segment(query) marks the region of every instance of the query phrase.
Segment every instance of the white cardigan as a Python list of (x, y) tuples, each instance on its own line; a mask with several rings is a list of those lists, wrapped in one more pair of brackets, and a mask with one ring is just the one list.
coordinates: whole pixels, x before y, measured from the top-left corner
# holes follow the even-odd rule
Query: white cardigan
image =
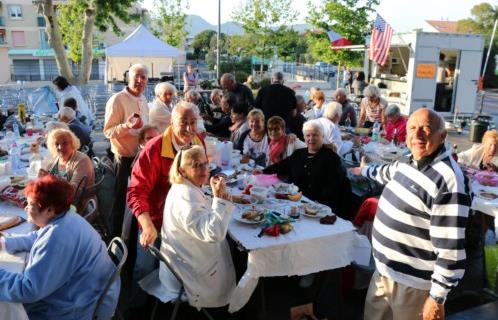
[[(465, 151), (458, 153), (458, 163), (473, 167), (478, 169), (482, 162), (484, 155), (484, 144), (474, 144), (471, 148)], [(498, 157), (494, 156), (492, 162), (498, 168)]]
[[(161, 237), (161, 252), (166, 256), (175, 272), (180, 276), (184, 284), (190, 305), (201, 308), (209, 308), (226, 306), (236, 285), (235, 272), (226, 236), (230, 220), (235, 207), (232, 203), (219, 198), (211, 199), (204, 195), (201, 189), (188, 182), (180, 184), (174, 184), (169, 191), (166, 199)], [(167, 287), (171, 282), (171, 273), (166, 270), (164, 264), (160, 264), (159, 277), (163, 285)]]

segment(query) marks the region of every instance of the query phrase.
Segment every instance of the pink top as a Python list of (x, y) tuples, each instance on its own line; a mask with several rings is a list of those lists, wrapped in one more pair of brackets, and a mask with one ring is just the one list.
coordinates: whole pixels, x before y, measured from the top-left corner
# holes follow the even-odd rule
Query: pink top
[(394, 123), (389, 122), (391, 121), (386, 121), (385, 126), (385, 133), (386, 131), (385, 139), (389, 141), (392, 141), (396, 127), (398, 130), (398, 142), (405, 142), (406, 136), (406, 125), (407, 121), (406, 117), (400, 115), (396, 122)]

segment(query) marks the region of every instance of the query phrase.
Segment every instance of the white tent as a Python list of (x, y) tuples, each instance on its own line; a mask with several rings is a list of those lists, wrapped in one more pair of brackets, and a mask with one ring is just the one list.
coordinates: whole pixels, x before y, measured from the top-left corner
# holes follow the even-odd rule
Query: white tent
[(173, 67), (175, 60), (177, 64), (183, 62), (178, 60), (183, 60), (180, 51), (176, 48), (169, 45), (156, 37), (143, 25), (139, 25), (125, 40), (115, 45), (106, 48), (106, 77), (105, 81), (111, 81), (115, 79), (121, 80), (125, 72), (132, 64), (141, 63), (147, 66), (149, 70), (149, 77), (154, 78), (160, 78), (162, 72), (174, 72)]

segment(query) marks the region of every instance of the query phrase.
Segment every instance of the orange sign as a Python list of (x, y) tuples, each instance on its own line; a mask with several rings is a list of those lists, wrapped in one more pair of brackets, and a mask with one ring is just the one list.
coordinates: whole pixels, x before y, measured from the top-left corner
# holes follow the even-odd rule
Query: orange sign
[(416, 77), (419, 78), (434, 78), (436, 74), (436, 65), (434, 64), (417, 64), (416, 73)]

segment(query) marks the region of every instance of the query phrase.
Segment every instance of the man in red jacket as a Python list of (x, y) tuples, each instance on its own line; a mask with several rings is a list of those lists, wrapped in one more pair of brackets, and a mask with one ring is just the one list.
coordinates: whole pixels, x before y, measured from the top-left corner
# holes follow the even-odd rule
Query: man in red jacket
[(197, 121), (199, 114), (197, 107), (193, 104), (182, 101), (173, 109), (170, 126), (166, 129), (162, 135), (155, 137), (148, 142), (140, 154), (132, 170), (131, 178), (128, 188), (128, 205), (139, 222), (139, 234), (136, 261), (133, 273), (134, 280), (138, 281), (154, 270), (155, 263), (154, 258), (143, 249), (153, 244), (159, 246), (158, 232), (161, 230), (165, 200), (170, 187), (168, 176), (171, 165), (177, 152), (183, 148), (193, 145), (203, 145), (203, 141), (197, 134)]

